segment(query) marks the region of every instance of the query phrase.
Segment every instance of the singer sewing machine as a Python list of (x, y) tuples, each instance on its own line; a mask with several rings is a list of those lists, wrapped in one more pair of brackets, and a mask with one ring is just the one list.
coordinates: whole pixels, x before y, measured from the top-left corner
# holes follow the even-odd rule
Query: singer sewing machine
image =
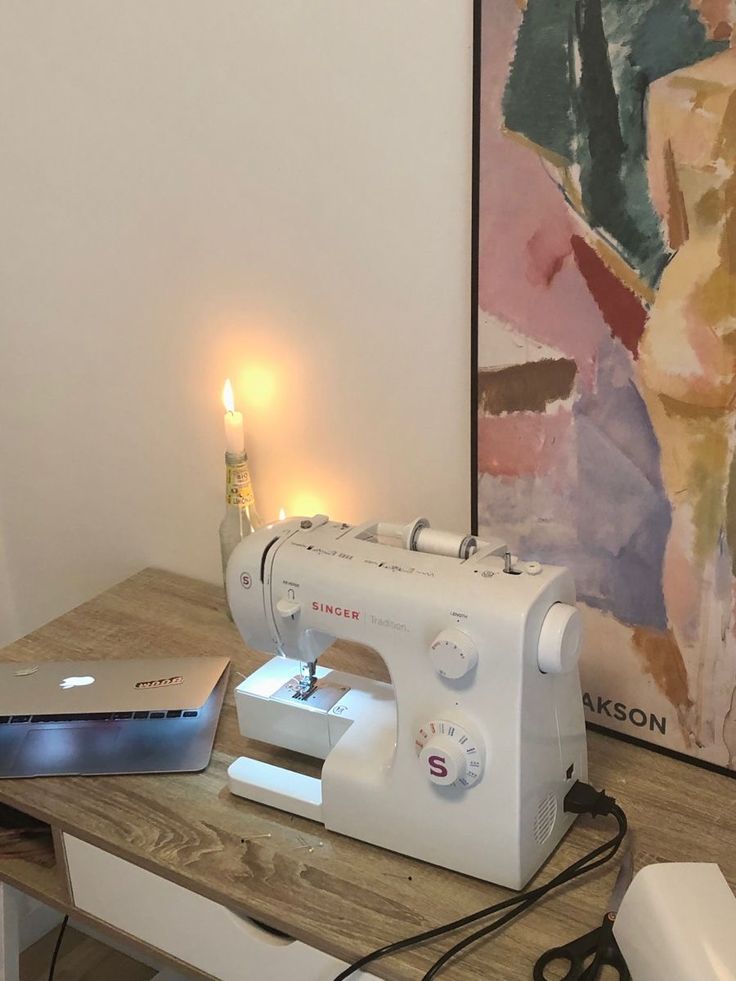
[[(322, 822), (328, 829), (512, 888), (521, 888), (541, 865), (574, 820), (563, 808), (563, 797), (575, 781), (587, 778), (586, 738), (577, 665), (582, 631), (571, 576), (565, 569), (517, 560), (502, 542), (485, 542), (432, 529), (422, 518), (406, 526), (371, 524), (355, 527), (320, 516), (276, 522), (245, 538), (233, 552), (227, 570), (227, 593), (234, 620), (247, 643), (258, 650), (279, 653), (235, 689), (239, 724), (243, 735), (324, 759), (321, 781), (243, 756), (227, 772), (232, 793)], [(320, 667), (317, 659), (338, 637), (374, 648), (388, 667), (391, 685)]]

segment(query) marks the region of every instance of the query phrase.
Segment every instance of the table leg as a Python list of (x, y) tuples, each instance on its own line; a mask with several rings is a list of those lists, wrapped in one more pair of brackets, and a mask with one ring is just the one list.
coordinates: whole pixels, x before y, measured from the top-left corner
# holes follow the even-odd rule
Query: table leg
[(0, 981), (19, 981), (19, 960), (20, 950), (19, 933), (18, 896), (17, 892), (5, 883), (0, 882)]

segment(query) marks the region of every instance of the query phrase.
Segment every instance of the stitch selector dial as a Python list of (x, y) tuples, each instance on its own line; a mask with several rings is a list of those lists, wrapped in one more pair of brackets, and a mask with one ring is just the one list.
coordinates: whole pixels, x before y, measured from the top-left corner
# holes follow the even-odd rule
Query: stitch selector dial
[(470, 787), (480, 778), (483, 769), (484, 757), (482, 744), (473, 738), (466, 729), (449, 720), (433, 720), (420, 727), (417, 734), (415, 745), (420, 765), (431, 782), (440, 786), (458, 785), (464, 787)]
[(478, 652), (475, 644), (470, 636), (457, 628), (452, 627), (443, 630), (439, 633), (430, 646), (430, 657), (437, 673), (442, 677), (452, 679), (457, 679), (462, 677), (474, 668), (478, 660)]

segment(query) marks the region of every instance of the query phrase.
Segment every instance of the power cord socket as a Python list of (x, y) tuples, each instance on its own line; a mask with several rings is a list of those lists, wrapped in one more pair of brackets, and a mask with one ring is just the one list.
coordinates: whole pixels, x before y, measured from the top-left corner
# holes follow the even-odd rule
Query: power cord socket
[(563, 804), (564, 811), (568, 813), (581, 814), (588, 814), (595, 817), (613, 814), (616, 807), (616, 803), (614, 798), (588, 784), (577, 780), (566, 795)]

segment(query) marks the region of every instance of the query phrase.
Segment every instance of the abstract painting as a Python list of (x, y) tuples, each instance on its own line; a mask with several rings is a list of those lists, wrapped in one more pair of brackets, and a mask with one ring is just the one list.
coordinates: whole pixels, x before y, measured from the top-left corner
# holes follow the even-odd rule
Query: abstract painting
[(581, 667), (587, 720), (724, 768), (736, 768), (736, 69), (736, 1), (722, 0), (481, 0), (478, 181), (477, 492), (479, 533), (502, 534), (522, 556), (567, 566), (573, 571), (587, 632)]

